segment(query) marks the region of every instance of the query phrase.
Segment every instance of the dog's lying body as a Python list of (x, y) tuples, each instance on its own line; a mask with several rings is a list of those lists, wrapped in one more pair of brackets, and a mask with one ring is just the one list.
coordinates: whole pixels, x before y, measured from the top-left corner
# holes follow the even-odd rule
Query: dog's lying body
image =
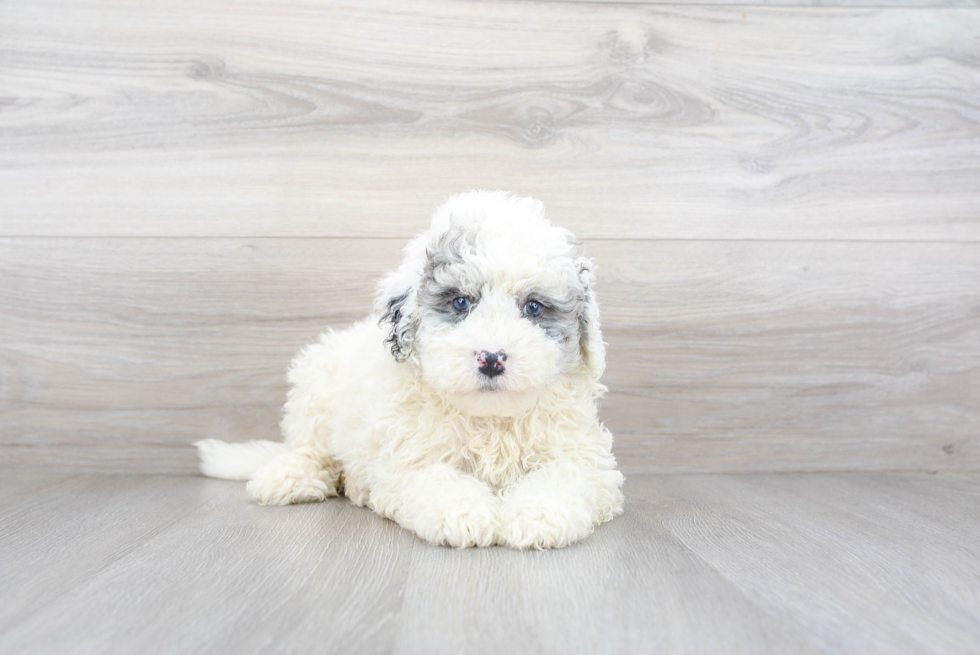
[(611, 452), (612, 435), (597, 421), (596, 401), (606, 389), (598, 382), (604, 367), (604, 351), (592, 286), (591, 261), (581, 257), (571, 233), (548, 224), (540, 202), (496, 192), (473, 192), (453, 197), (435, 212), (431, 229), (408, 244), (404, 264), (381, 283), (377, 314), (343, 332), (329, 332), (299, 353), (289, 372), (290, 389), (282, 423), (285, 444), (264, 441), (233, 445), (211, 439), (198, 443), (204, 474), (231, 479), (249, 479), (247, 489), (260, 504), (285, 504), (323, 500), (341, 492), (433, 543), (457, 546), (561, 547), (589, 535), (595, 526), (622, 512), (622, 479)]

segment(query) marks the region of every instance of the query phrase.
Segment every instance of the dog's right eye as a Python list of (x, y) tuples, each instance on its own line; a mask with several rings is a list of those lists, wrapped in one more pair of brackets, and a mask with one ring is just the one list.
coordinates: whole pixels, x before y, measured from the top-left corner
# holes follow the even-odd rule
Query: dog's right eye
[(457, 312), (462, 313), (466, 313), (470, 310), (471, 306), (471, 302), (468, 298), (464, 297), (456, 297), (453, 301), (453, 307)]

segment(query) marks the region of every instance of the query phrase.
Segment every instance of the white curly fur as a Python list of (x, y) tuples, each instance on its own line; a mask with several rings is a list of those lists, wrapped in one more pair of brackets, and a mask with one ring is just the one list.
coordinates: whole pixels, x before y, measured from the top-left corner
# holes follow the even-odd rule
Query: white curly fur
[[(517, 548), (558, 548), (588, 536), (597, 525), (623, 512), (622, 476), (611, 453), (612, 435), (598, 422), (596, 401), (606, 390), (600, 382), (605, 357), (593, 287), (592, 261), (582, 257), (570, 232), (549, 225), (540, 202), (499, 192), (476, 191), (454, 196), (435, 211), (431, 228), (408, 244), (402, 266), (381, 282), (376, 314), (346, 330), (326, 333), (296, 356), (288, 374), (290, 388), (282, 426), (286, 448), (265, 442), (229, 444), (215, 440), (197, 442), (205, 475), (248, 480), (247, 490), (259, 503), (278, 505), (321, 500), (342, 493), (433, 543), (459, 547), (501, 545)], [(480, 372), (480, 352), (506, 352), (503, 374), (490, 378)], [(526, 315), (523, 310), (530, 299), (546, 307), (540, 318)], [(451, 303), (456, 296), (472, 300), (469, 312), (458, 312)]]

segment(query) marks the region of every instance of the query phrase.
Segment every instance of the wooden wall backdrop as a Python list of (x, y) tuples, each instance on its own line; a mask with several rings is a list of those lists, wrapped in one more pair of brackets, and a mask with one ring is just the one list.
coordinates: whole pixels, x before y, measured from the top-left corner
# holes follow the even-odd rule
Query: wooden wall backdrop
[(374, 279), (397, 263), (403, 242), (425, 225), (432, 207), (452, 192), (475, 187), (507, 189), (543, 198), (554, 221), (575, 230), (599, 262), (611, 391), (603, 410), (626, 471), (966, 469), (980, 466), (980, 3), (960, 1), (848, 1), (817, 8), (786, 0), (781, 7), (637, 3), (272, 0), (13, 0), (0, 4), (0, 468), (125, 472), (192, 472), (191, 442), (207, 435), (235, 440), (275, 437), (287, 363), (294, 351), (327, 325), (343, 325), (368, 311)]

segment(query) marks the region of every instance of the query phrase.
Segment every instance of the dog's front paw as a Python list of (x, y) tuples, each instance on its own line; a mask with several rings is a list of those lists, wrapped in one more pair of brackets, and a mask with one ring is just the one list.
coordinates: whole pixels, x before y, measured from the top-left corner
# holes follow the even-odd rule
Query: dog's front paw
[(498, 544), (517, 549), (546, 549), (563, 547), (586, 537), (593, 532), (595, 523), (589, 509), (583, 505), (574, 504), (557, 495), (550, 496), (513, 498), (505, 500), (501, 508)]
[(431, 543), (459, 548), (492, 546), (496, 541), (499, 525), (496, 509), (492, 505), (482, 504), (468, 504), (455, 507), (446, 507), (423, 522), (416, 531), (419, 535)]

